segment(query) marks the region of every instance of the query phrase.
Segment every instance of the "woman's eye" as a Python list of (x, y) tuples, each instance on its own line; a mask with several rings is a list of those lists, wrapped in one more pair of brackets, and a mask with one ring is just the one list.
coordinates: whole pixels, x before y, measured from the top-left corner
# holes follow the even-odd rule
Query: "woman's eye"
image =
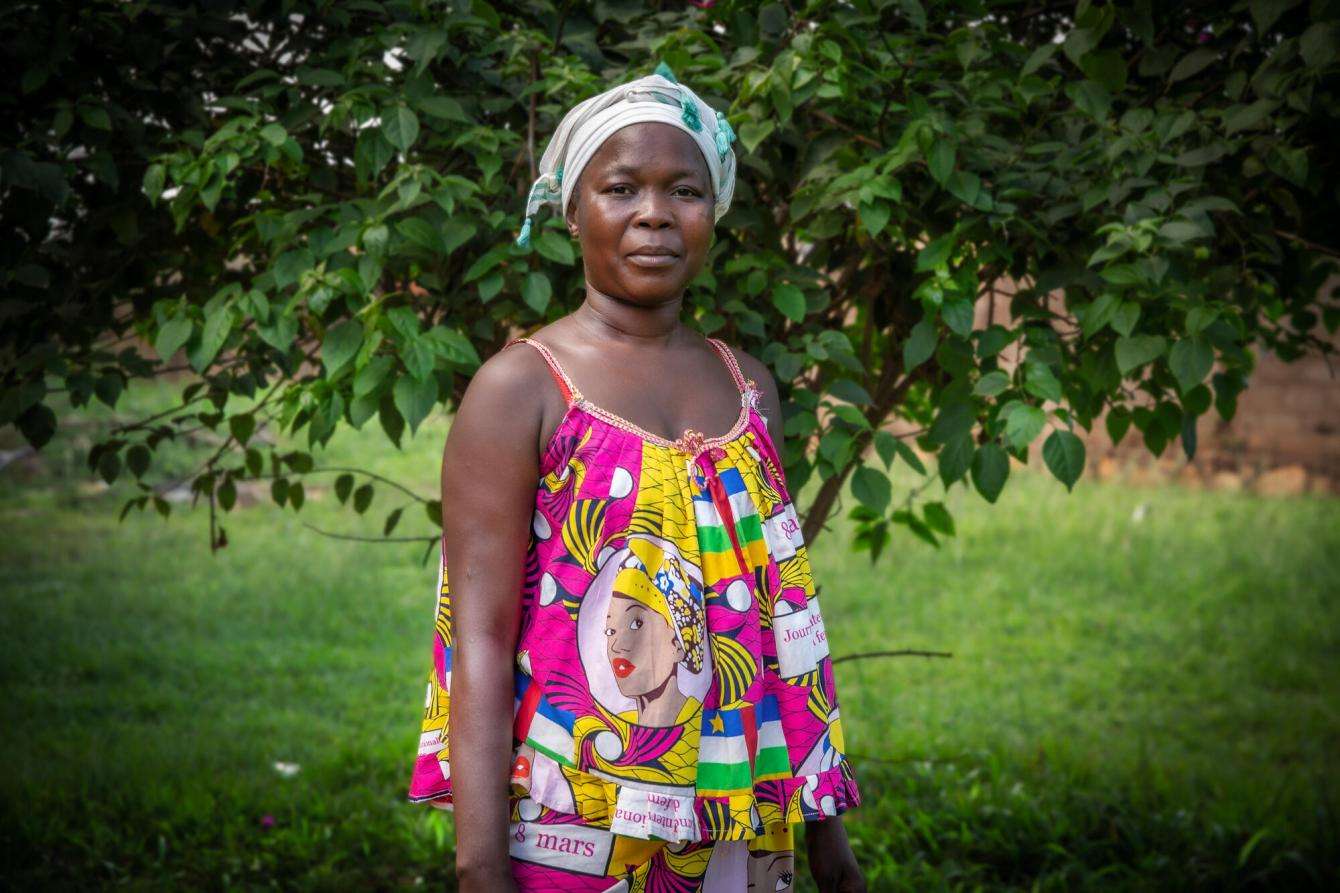
[(619, 190), (621, 189), (626, 190), (630, 188), (625, 185), (620, 184), (610, 187), (609, 191), (614, 192), (615, 190)]
[(778, 878), (775, 887), (775, 891), (785, 891), (790, 889), (793, 876), (790, 871), (783, 871)]
[(643, 621), (639, 619), (634, 619), (630, 621), (629, 628), (632, 630), (636, 630), (641, 628), (643, 624)]

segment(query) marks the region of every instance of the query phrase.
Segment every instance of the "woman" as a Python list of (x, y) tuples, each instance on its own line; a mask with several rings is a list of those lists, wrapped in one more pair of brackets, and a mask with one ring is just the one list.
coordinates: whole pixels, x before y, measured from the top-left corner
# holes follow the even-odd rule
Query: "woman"
[[(443, 553), (434, 658), (411, 798), (455, 809), (460, 890), (728, 891), (789, 888), (793, 824), (804, 823), (811, 866), (821, 891), (865, 889), (838, 815), (860, 801), (844, 754), (836, 691), (810, 569), (779, 459), (782, 416), (776, 386), (765, 364), (681, 323), (684, 289), (704, 266), (714, 225), (729, 207), (735, 182), (734, 136), (726, 121), (661, 65), (655, 73), (582, 102), (565, 115), (542, 158), (519, 242), (527, 244), (536, 211), (546, 203), (561, 213), (583, 256), (587, 294), (578, 309), (520, 341), (535, 349), (502, 349), (481, 366), (463, 397), (444, 449)], [(644, 679), (630, 637), (651, 631), (652, 617), (663, 626)]]

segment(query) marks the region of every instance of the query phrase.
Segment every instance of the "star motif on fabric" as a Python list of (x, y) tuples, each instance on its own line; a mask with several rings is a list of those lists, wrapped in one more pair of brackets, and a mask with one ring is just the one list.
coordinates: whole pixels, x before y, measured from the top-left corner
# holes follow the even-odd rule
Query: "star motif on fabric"
[(715, 715), (710, 719), (711, 729), (714, 733), (724, 733), (724, 722), (720, 715)]

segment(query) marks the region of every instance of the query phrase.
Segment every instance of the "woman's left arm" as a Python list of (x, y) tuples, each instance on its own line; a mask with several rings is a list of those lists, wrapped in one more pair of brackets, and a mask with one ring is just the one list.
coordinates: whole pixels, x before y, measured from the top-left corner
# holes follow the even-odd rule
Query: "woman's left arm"
[[(811, 872), (820, 893), (865, 893), (867, 888), (861, 871), (853, 853), (841, 816), (832, 816), (819, 821), (806, 822), (805, 834), (806, 850)], [(780, 398), (774, 378), (767, 366), (755, 357), (737, 349), (736, 353), (743, 373), (754, 380), (760, 391), (759, 408), (766, 420), (770, 436), (780, 456), (783, 452), (784, 423)]]

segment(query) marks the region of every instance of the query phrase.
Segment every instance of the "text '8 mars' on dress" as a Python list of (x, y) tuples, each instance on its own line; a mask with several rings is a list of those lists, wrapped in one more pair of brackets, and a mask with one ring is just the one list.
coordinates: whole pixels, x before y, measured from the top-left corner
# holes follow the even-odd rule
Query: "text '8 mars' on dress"
[[(731, 349), (719, 339), (707, 339), (726, 364), (740, 392), (741, 413), (731, 430), (716, 438), (691, 430), (669, 441), (587, 401), (544, 344), (517, 337), (541, 352), (569, 407), (543, 453), (527, 552), (516, 662), (511, 857), (521, 889), (604, 890), (739, 890), (768, 871), (790, 883), (791, 825), (842, 813), (860, 800), (846, 757), (831, 661), (807, 553), (777, 452), (759, 408), (757, 385), (743, 376)], [(410, 800), (451, 808), (448, 732), (452, 654), (448, 574), (441, 561), (432, 660)]]

